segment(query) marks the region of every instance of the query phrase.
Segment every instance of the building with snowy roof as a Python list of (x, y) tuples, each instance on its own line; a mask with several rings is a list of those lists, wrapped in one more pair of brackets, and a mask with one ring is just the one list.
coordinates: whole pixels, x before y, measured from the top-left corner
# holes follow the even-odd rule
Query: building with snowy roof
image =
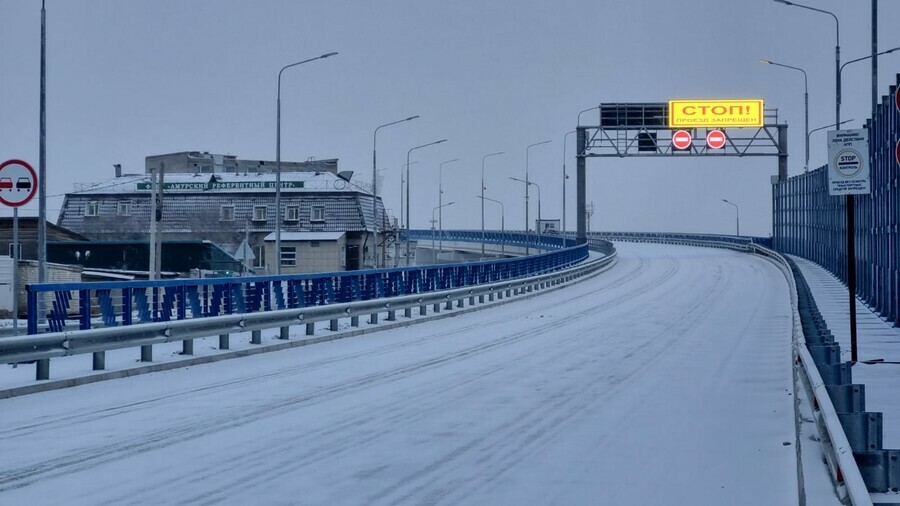
[[(65, 196), (57, 224), (95, 241), (149, 240), (153, 202), (151, 189), (155, 172), (163, 170), (158, 230), (164, 241), (211, 241), (240, 260), (249, 255), (255, 273), (275, 273), (275, 244), (265, 238), (276, 231), (275, 162), (236, 159), (230, 155), (211, 155), (194, 151), (148, 157), (144, 174), (123, 175), (117, 165), (116, 178), (80, 187)], [(355, 183), (349, 173), (338, 173), (336, 159), (317, 162), (283, 162), (281, 174), (282, 250), (280, 257), (283, 273), (303, 272), (308, 263), (297, 257), (298, 242), (314, 242), (321, 245), (323, 240), (302, 235), (312, 233), (341, 233), (340, 248), (326, 248), (342, 256), (330, 264), (319, 258), (313, 264), (338, 266), (340, 270), (351, 270), (374, 265), (377, 250), (380, 264), (384, 265), (385, 241), (392, 233), (381, 199), (373, 196), (368, 185)], [(374, 247), (375, 215), (381, 222), (378, 226), (379, 248)], [(241, 245), (246, 239), (252, 254), (246, 255)], [(285, 244), (284, 237), (292, 237), (291, 244)]]

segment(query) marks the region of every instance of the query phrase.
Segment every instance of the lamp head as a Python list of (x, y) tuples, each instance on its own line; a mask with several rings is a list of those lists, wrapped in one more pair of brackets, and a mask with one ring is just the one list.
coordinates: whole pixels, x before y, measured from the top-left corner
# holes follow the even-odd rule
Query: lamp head
[(324, 54), (321, 56), (319, 57), (322, 59), (337, 55), (339, 53), (337, 52), (329, 52), (331, 53)]
[(404, 121), (408, 121), (416, 119), (420, 117), (419, 115), (414, 115), (416, 116), (412, 116), (405, 119)]
[(765, 64), (771, 64), (773, 63), (769, 60), (764, 59), (760, 59), (759, 62)]

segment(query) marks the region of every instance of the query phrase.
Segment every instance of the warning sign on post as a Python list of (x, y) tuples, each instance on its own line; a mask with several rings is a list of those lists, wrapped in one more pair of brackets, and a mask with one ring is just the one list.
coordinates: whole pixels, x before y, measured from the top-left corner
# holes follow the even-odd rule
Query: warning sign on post
[(856, 129), (854, 130), (837, 130), (828, 132), (828, 153), (829, 161), (828, 174), (830, 195), (870, 194), (868, 130), (864, 129)]

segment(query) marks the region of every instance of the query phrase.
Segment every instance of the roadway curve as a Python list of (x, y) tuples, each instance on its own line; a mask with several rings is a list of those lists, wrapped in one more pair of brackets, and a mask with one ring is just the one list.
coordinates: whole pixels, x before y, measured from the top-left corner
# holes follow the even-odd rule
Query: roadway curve
[(797, 500), (795, 437), (791, 372), (790, 303), (783, 275), (764, 259), (729, 251), (671, 246), (619, 244), (620, 260), (612, 270), (569, 287), (491, 309), (400, 329), (291, 350), (0, 401), (0, 503), (5, 504), (542, 504), (795, 504)]

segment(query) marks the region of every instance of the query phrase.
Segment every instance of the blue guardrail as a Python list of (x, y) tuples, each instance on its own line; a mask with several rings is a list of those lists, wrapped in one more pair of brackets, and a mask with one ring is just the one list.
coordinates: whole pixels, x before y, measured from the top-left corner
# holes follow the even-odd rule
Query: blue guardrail
[[(77, 316), (79, 329), (126, 325), (315, 306), (414, 294), (475, 285), (535, 275), (563, 268), (585, 260), (588, 256), (588, 245), (575, 246), (573, 240), (557, 236), (529, 236), (520, 232), (486, 232), (485, 243), (537, 248), (550, 251), (530, 256), (477, 262), (297, 275), (149, 281), (58, 283), (33, 284), (26, 286), (28, 309), (27, 326), (28, 334), (36, 334), (40, 331), (58, 332), (66, 329), (67, 321)], [(481, 242), (481, 231), (444, 231), (441, 239), (447, 241)], [(47, 299), (47, 327), (38, 328), (38, 299), (41, 295)], [(432, 231), (419, 230), (408, 233), (411, 239), (430, 240)]]

